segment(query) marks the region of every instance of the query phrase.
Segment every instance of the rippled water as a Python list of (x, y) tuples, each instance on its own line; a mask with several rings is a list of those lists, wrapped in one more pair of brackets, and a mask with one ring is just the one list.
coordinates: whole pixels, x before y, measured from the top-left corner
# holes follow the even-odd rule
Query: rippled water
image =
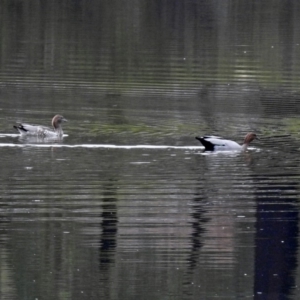
[[(298, 18), (299, 4), (295, 1), (288, 3), (232, 1), (175, 1), (171, 4), (152, 1), (115, 1), (108, 3), (94, 0), (86, 2), (69, 1), (33, 4), (17, 1), (5, 2), (0, 9), (2, 20), (0, 64), (0, 110), (1, 204), (0, 271), (1, 299), (282, 299), (298, 299), (300, 278), (298, 263), (299, 217), (298, 209), (300, 129), (299, 56)], [(57, 112), (69, 120), (64, 126), (65, 138), (61, 141), (49, 141), (37, 138), (21, 139), (12, 127), (16, 121), (47, 125)], [(241, 142), (248, 131), (255, 131), (261, 139), (253, 142), (247, 152), (206, 153), (194, 136), (205, 134), (222, 136)]]

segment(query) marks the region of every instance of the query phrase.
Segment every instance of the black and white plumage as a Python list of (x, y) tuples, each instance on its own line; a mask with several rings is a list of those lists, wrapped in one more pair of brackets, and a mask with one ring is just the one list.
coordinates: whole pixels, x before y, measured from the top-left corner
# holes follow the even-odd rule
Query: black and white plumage
[(196, 137), (196, 139), (200, 141), (203, 146), (205, 147), (205, 151), (241, 151), (246, 150), (249, 145), (251, 141), (258, 138), (256, 134), (252, 132), (249, 132), (245, 137), (244, 141), (242, 145), (240, 145), (234, 141), (228, 140), (215, 136), (210, 136)]

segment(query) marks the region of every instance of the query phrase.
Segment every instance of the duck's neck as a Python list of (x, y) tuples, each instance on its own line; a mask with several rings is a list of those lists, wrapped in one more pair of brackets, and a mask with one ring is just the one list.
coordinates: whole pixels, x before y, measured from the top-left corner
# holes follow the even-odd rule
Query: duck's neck
[(242, 146), (241, 146), (243, 151), (246, 151), (249, 145), (249, 143), (243, 143)]
[(60, 136), (61, 136), (63, 135), (63, 131), (61, 126), (56, 126), (58, 127), (54, 127), (54, 131)]

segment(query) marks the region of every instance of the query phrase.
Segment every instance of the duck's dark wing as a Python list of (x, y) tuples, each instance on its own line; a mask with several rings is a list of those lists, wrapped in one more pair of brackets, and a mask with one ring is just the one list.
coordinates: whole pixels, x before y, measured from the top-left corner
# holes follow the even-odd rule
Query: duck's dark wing
[(47, 127), (36, 125), (27, 124), (23, 123), (19, 123), (13, 126), (13, 127), (21, 133), (19, 134), (34, 135), (39, 134), (43, 134), (44, 132), (49, 131), (49, 132), (53, 131), (52, 129)]
[(13, 128), (14, 128), (20, 132), (21, 133), (26, 133), (28, 130), (23, 126), (24, 125), (20, 123), (18, 124), (13, 126)]
[(215, 147), (219, 147), (226, 146), (222, 142), (219, 137), (213, 136), (204, 136), (202, 137), (196, 137), (196, 139), (200, 141), (203, 146), (204, 146), (206, 151), (214, 151), (215, 149)]

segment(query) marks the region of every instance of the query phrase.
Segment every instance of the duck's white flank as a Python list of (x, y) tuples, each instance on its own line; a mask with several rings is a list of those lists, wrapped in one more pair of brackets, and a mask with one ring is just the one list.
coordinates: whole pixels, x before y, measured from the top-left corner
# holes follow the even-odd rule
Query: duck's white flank
[(19, 124), (12, 126), (23, 136), (35, 136), (52, 138), (59, 137), (59, 138), (63, 137), (62, 123), (68, 121), (61, 115), (55, 115), (52, 120), (52, 128), (47, 127), (38, 125), (34, 125), (22, 123), (17, 123)]
[(234, 141), (224, 139), (214, 136), (210, 136), (196, 137), (196, 139), (200, 141), (203, 146), (204, 146), (206, 151), (236, 151), (242, 151), (246, 150), (249, 145), (251, 141), (258, 138), (256, 134), (252, 132), (249, 132), (245, 137), (244, 141), (242, 145), (240, 145)]

